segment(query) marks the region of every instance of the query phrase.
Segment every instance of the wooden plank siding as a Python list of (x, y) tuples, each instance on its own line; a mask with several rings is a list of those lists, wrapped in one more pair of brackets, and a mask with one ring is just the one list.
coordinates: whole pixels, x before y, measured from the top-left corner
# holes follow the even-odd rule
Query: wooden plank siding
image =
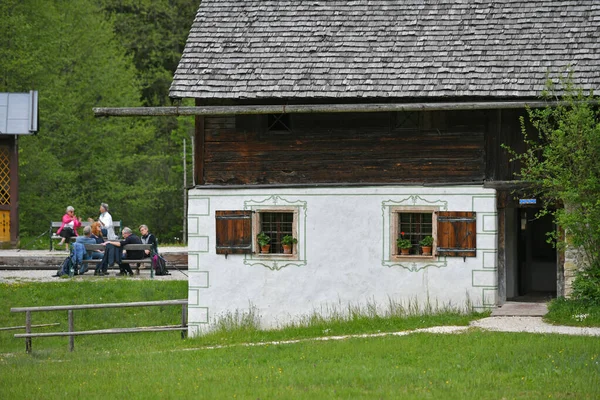
[(463, 111), (441, 112), (421, 112), (411, 115), (407, 122), (407, 113), (307, 114), (290, 115), (291, 132), (267, 132), (266, 115), (205, 117), (204, 122), (204, 182), (208, 184), (229, 185), (327, 183), (403, 183), (482, 182), (486, 176), (485, 143), (486, 130), (489, 129), (487, 111)]

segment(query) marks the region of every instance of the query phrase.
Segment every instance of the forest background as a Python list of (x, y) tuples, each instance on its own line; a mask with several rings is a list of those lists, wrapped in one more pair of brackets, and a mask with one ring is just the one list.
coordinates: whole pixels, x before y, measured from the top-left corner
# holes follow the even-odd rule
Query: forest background
[(39, 131), (36, 135), (19, 137), (19, 213), (21, 237), (33, 237), (47, 231), (50, 221), (59, 221), (68, 205), (75, 207), (77, 216), (97, 218), (100, 202), (107, 202), (114, 219), (134, 228), (145, 222), (163, 243), (183, 241), (184, 187), (191, 185), (191, 179), (184, 180), (183, 142), (187, 144), (186, 166), (191, 175), (191, 136), (193, 132), (193, 117), (121, 118), (94, 118), (92, 107), (147, 106), (171, 105), (168, 91), (200, 0), (1, 0), (0, 7), (0, 92), (28, 92), (36, 89), (39, 94)]

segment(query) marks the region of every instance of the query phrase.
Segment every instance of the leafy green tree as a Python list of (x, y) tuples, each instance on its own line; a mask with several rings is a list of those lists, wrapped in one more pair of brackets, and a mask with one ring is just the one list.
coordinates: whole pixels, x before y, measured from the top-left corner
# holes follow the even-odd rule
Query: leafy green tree
[[(185, 41), (199, 4), (198, 0), (99, 0), (107, 19), (112, 22), (115, 34), (134, 63), (141, 86), (141, 102), (147, 106), (159, 106), (170, 105), (168, 90), (185, 45)], [(136, 201), (146, 204), (138, 209), (151, 211), (150, 215), (157, 216), (151, 223), (151, 228), (170, 240), (182, 237), (183, 201), (183, 187), (190, 183), (183, 183), (182, 151), (183, 140), (188, 139), (193, 132), (193, 117), (161, 117), (148, 119), (147, 124), (153, 126), (155, 137), (153, 142), (139, 151), (141, 157), (136, 179), (140, 182), (144, 182), (149, 196)], [(191, 142), (187, 140), (187, 166), (191, 165)]]
[[(569, 244), (582, 249), (589, 264), (573, 286), (577, 297), (577, 286), (585, 277), (596, 276), (595, 288), (600, 288), (600, 241), (600, 158), (600, 114), (598, 110), (598, 98), (592, 93), (587, 94), (574, 86), (572, 72), (567, 77), (563, 77), (557, 85), (549, 81), (547, 91), (542, 95), (548, 100), (560, 99), (559, 105), (550, 105), (543, 109), (528, 109), (529, 120), (536, 133), (532, 135), (527, 132), (525, 119), (521, 117), (521, 125), (527, 150), (519, 154), (512, 151), (513, 159), (521, 162), (520, 180), (531, 182), (534, 194), (544, 199), (546, 207), (541, 213), (552, 213), (556, 224), (566, 232)], [(557, 232), (551, 232), (552, 239), (557, 239)], [(565, 245), (564, 241), (556, 241), (560, 245)]]
[[(101, 2), (90, 0), (4, 0), (0, 5), (0, 91), (39, 91), (40, 131), (36, 136), (22, 137), (19, 142), (20, 164), (20, 214), (21, 234), (36, 235), (47, 229), (48, 221), (59, 219), (67, 205), (73, 205), (81, 217), (96, 217), (100, 202), (108, 202), (115, 218), (134, 228), (143, 223), (148, 224), (158, 236), (170, 241), (181, 236), (183, 214), (182, 185), (182, 139), (190, 134), (192, 124), (190, 119), (172, 119), (94, 118), (92, 107), (137, 106), (151, 103), (158, 97), (164, 102), (168, 97), (168, 86), (163, 86), (148, 98), (144, 97), (148, 79), (152, 72), (162, 68), (155, 76), (162, 77), (173, 72), (156, 64), (163, 56), (160, 51), (178, 52), (180, 47), (151, 49), (152, 63), (136, 65), (135, 58), (139, 55), (131, 50), (131, 43), (145, 43), (155, 33), (139, 30), (126, 41), (116, 28), (119, 17), (104, 9)], [(163, 15), (156, 14), (148, 19), (139, 19), (141, 25)], [(146, 1), (146, 5), (158, 4), (162, 6), (169, 3)], [(193, 12), (189, 24), (176, 28), (181, 31), (189, 29)]]

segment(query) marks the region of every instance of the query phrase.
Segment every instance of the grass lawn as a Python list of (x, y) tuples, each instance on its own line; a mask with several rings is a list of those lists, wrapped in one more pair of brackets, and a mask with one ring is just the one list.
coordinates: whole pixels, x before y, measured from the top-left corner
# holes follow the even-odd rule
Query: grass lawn
[[(600, 397), (600, 339), (592, 337), (482, 332), (474, 330), (461, 334), (415, 334), (399, 337), (359, 338), (325, 342), (308, 340), (293, 344), (243, 346), (235, 343), (274, 339), (297, 338), (334, 334), (367, 331), (411, 329), (439, 324), (464, 324), (478, 315), (460, 316), (446, 312), (439, 315), (390, 319), (361, 316), (327, 325), (324, 320), (305, 327), (297, 326), (270, 332), (259, 331), (249, 326), (221, 332), (202, 338), (181, 340), (176, 332), (78, 337), (73, 354), (67, 351), (68, 338), (33, 339), (33, 355), (24, 354), (24, 339), (13, 339), (14, 332), (0, 332), (0, 399), (124, 398), (145, 399), (149, 398), (270, 399), (280, 398), (309, 399), (333, 398), (338, 399), (427, 399), (595, 399)], [(187, 293), (186, 282), (139, 281), (110, 279), (94, 282), (62, 282), (39, 284), (0, 285), (0, 296), (3, 306), (0, 316), (0, 326), (22, 325), (25, 315), (8, 313), (10, 307), (23, 306), (154, 300), (184, 298)], [(170, 324), (178, 322), (180, 310), (175, 307), (75, 312), (76, 329), (91, 329), (95, 327)], [(33, 323), (61, 321), (61, 327), (46, 330), (65, 330), (62, 313), (35, 313)], [(220, 348), (206, 348), (209, 343), (226, 344)]]
[(569, 300), (562, 298), (551, 300), (548, 306), (549, 311), (544, 318), (547, 322), (560, 325), (587, 327), (600, 327), (600, 306), (596, 305), (588, 304), (584, 302), (576, 300)]

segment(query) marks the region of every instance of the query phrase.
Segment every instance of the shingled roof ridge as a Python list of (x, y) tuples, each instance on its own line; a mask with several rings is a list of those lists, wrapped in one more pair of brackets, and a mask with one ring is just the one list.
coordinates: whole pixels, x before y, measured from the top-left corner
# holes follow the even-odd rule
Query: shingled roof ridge
[(600, 4), (582, 0), (347, 0), (286, 0), (202, 0), (170, 90), (171, 97), (220, 98), (303, 98), (326, 97), (334, 98), (387, 97), (530, 97), (538, 95), (546, 80), (546, 72), (556, 74), (568, 67), (573, 68), (583, 89), (599, 89), (600, 83)]

